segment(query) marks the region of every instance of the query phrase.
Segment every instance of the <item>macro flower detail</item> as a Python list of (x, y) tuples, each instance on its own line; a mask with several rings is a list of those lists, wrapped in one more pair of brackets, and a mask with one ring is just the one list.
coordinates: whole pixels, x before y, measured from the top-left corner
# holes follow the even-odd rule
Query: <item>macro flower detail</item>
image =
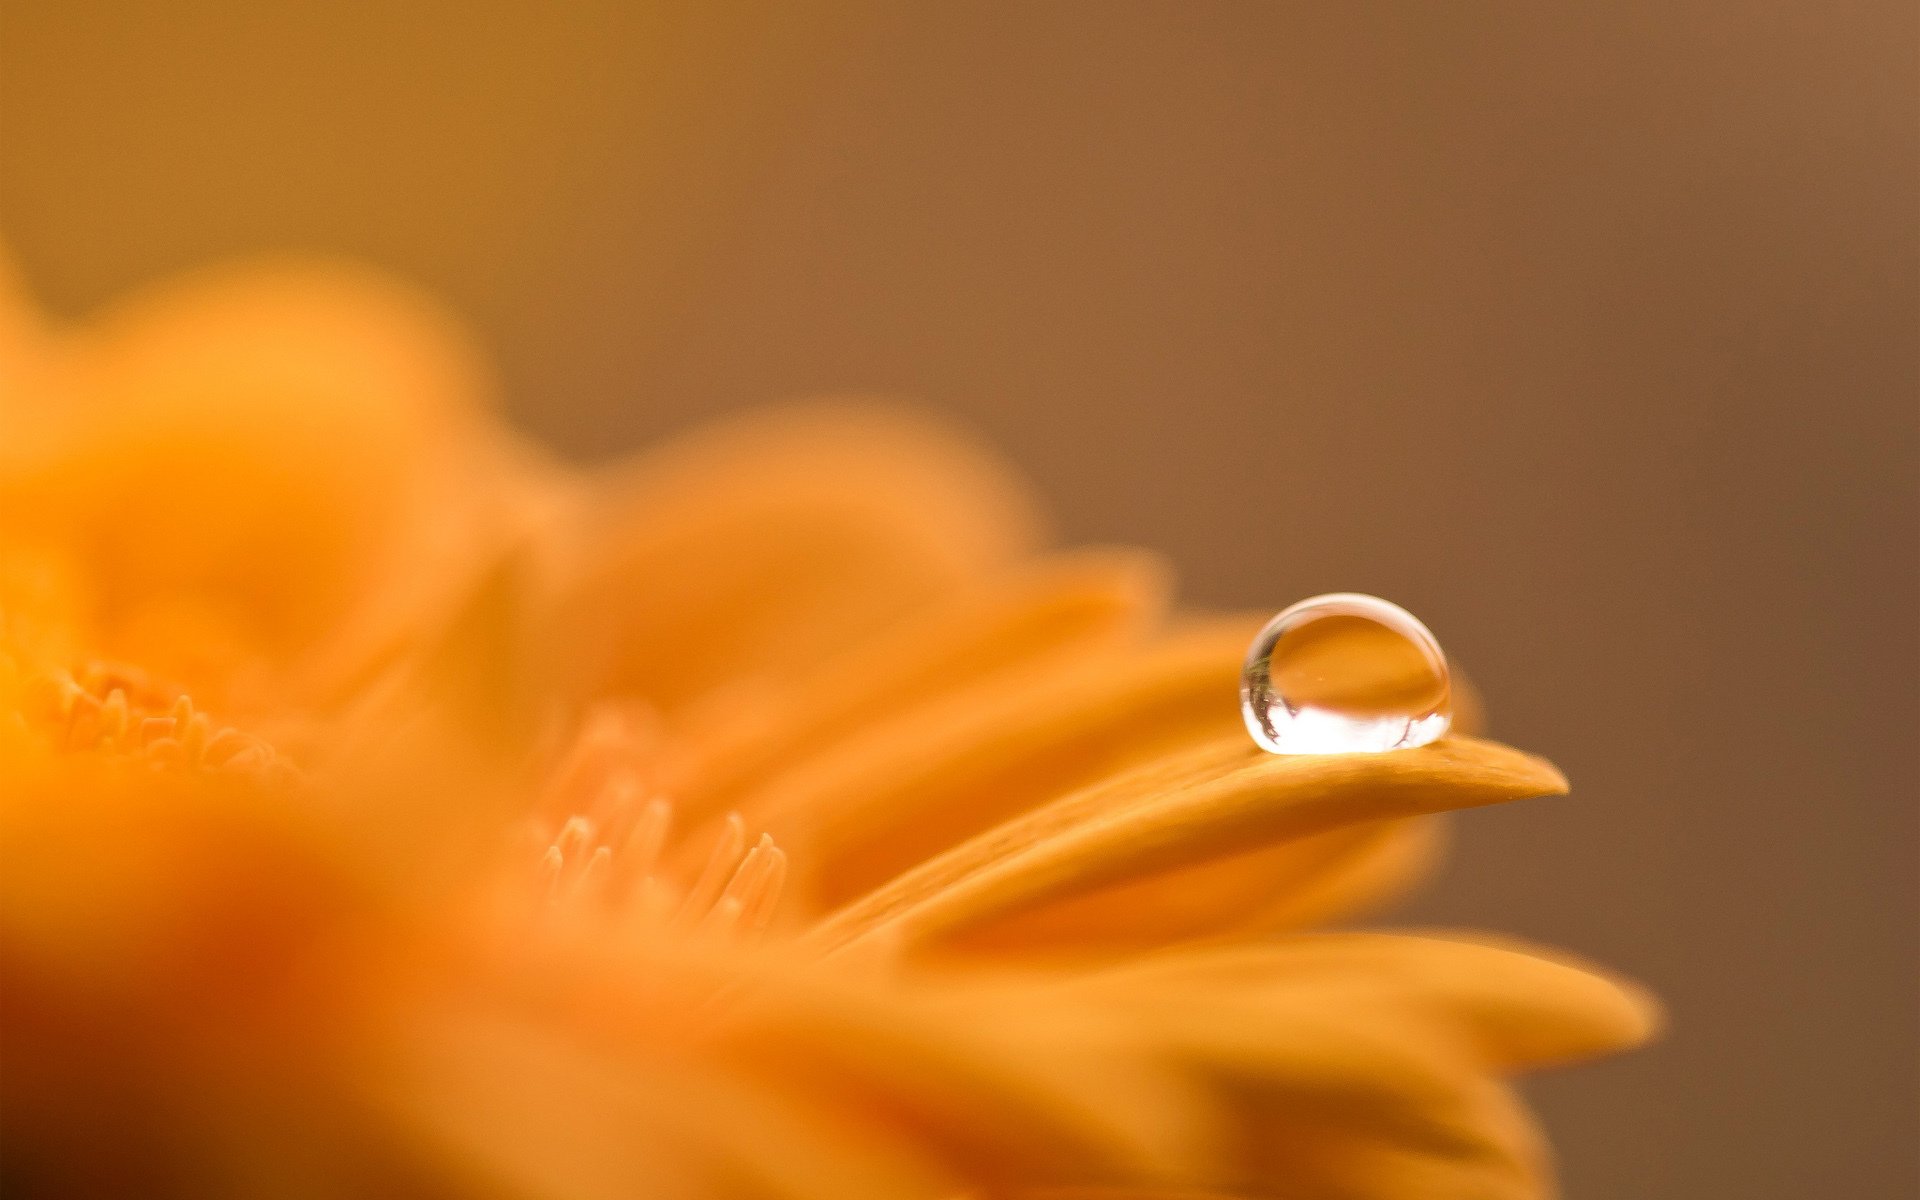
[(998, 461), (937, 423), (873, 404), (820, 404), (746, 416), (602, 469), (564, 468), (522, 443), (487, 412), (485, 371), (452, 325), (412, 292), (342, 267), (278, 264), (189, 277), (69, 329), (16, 304), (0, 321), (0, 765), (0, 1175), (20, 1196), (771, 1197), (1531, 1197), (1552, 1191), (1546, 1150), (1508, 1082), (1516, 1073), (1625, 1049), (1651, 1034), (1653, 1004), (1631, 986), (1542, 951), (1475, 938), (1339, 928), (1407, 887), (1433, 857), (1441, 813), (1565, 791), (1550, 763), (1470, 734), (1470, 712), (1433, 744), (1375, 754), (1274, 756), (1249, 742), (1237, 707), (1241, 659), (1261, 617), (1179, 611), (1160, 563), (1133, 549), (1050, 547), (1035, 509)]

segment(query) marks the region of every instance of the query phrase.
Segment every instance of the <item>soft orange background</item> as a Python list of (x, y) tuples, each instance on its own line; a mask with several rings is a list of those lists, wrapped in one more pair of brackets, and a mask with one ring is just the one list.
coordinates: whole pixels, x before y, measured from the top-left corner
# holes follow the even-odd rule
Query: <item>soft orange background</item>
[(1376, 590), (1418, 611), (1483, 686), (1502, 737), (1554, 755), (1576, 780), (1575, 798), (1470, 816), (1451, 866), (1409, 917), (1508, 929), (1580, 950), (1650, 981), (1672, 1005), (1672, 1036), (1655, 1051), (1539, 1084), (1572, 1197), (1791, 1197), (1899, 1195), (1916, 1180), (1916, 639), (1919, 81), (1912, 5), (1662, 2), (1589, 5), (1052, 4), (862, 5), (465, 2), (284, 6), (241, 0), (17, 0), (0, 14), (0, 224), (49, 303), (76, 312), (137, 280), (228, 252), (295, 247), (349, 252), (401, 270), (452, 298), (496, 348), (514, 414), (570, 451), (603, 456), (713, 412), (792, 394), (855, 390), (919, 398), (1003, 444), (1049, 495), (1069, 536), (1157, 545), (1179, 562), (1195, 602), (1271, 608), (1324, 589)]

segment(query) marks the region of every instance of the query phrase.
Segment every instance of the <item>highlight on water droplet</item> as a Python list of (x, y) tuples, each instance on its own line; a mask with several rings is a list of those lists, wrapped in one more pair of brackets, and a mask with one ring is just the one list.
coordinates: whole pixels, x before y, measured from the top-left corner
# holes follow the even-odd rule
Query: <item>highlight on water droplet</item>
[(1357, 593), (1333, 593), (1302, 600), (1280, 613), (1257, 634), (1246, 657), (1241, 686), (1242, 713), (1250, 734), (1261, 747), (1276, 754), (1371, 753), (1422, 746), (1444, 735), (1451, 724), (1450, 676), (1444, 653), (1430, 631), (1408, 611), (1379, 597)]

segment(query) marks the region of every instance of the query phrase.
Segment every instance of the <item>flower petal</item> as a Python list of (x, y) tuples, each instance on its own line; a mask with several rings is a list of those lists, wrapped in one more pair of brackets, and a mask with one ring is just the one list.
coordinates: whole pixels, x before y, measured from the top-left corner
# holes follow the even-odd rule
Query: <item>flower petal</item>
[(1272, 1187), (1298, 1188), (1306, 1193), (1391, 1198), (1406, 1195), (1536, 1197), (1547, 1182), (1544, 1154), (1531, 1122), (1506, 1089), (1493, 1079), (1427, 995), (1397, 989), (1395, 978), (1368, 976), (1369, 989), (1355, 989), (1357, 977), (1298, 964), (1257, 980), (1241, 975), (1123, 970), (1073, 988), (1094, 993), (1137, 1025), (1140, 1034), (1228, 1098), (1243, 1133), (1221, 1181), (1265, 1194)]
[(990, 1187), (1037, 1180), (1190, 1178), (1198, 1167), (1206, 1131), (1192, 1096), (1150, 1056), (1139, 1054), (1130, 1028), (1102, 1021), (1099, 1009), (1026, 984), (904, 988), (844, 987), (817, 979), (804, 985), (793, 980), (752, 1007), (727, 1040), (743, 1062), (815, 1094), (815, 1103), (843, 1104), (946, 1154), (953, 1168)]
[(1237, 930), (1243, 932), (1300, 929), (1354, 919), (1402, 894), (1426, 875), (1438, 861), (1446, 841), (1444, 819), (1435, 816), (1383, 822), (1350, 830), (1351, 839), (1323, 858), (1313, 870), (1292, 881), (1292, 886), (1263, 910), (1255, 910)]
[(1554, 953), (1517, 943), (1465, 937), (1352, 932), (1296, 935), (1270, 942), (1176, 951), (1114, 969), (1103, 978), (1123, 990), (1158, 982), (1181, 994), (1193, 989), (1270, 997), (1309, 992), (1321, 999), (1334, 994), (1355, 1005), (1386, 1004), (1435, 1014), (1478, 1061), (1499, 1072), (1555, 1065), (1624, 1049), (1648, 1040), (1658, 1028), (1658, 1006), (1641, 988)]
[(767, 678), (778, 684), (1027, 550), (1036, 539), (1035, 522), (1019, 490), (992, 460), (943, 428), (877, 407), (823, 405), (764, 414), (696, 435), (608, 475), (601, 484), (592, 520), (574, 545), (577, 567), (556, 607), (550, 645), (565, 677), (587, 695), (635, 695), (671, 713), (725, 685)]
[[(1233, 618), (1182, 630), (1128, 654), (1072, 666), (1037, 679), (1013, 678), (938, 706), (874, 725), (826, 755), (799, 765), (739, 804), (747, 821), (797, 848), (801, 895), (824, 907), (843, 902), (999, 823), (1095, 781), (1237, 731), (1240, 660), (1256, 620)], [(1251, 753), (1243, 735), (1235, 748)]]
[(1438, 851), (1440, 826), (1433, 817), (1365, 823), (1308, 836), (1094, 890), (991, 922), (955, 939), (949, 949), (968, 956), (1000, 957), (1099, 958), (1184, 941), (1302, 928), (1347, 918), (1402, 892), (1431, 865)]
[(757, 697), (762, 703), (737, 705), (720, 714), (714, 728), (688, 733), (691, 746), (670, 770), (669, 788), (683, 814), (704, 818), (745, 789), (776, 771), (791, 773), (810, 761), (828, 757), (872, 726), (911, 727), (919, 717), (998, 682), (1035, 679), (1136, 642), (1164, 611), (1168, 588), (1163, 567), (1140, 551), (1078, 551), (1054, 556), (977, 587), (840, 656), (783, 690), (770, 686)]
[(639, 1055), (573, 1042), (539, 1026), (495, 1016), (466, 1017), (414, 1033), (404, 1059), (370, 1073), (375, 1102), (404, 1130), (420, 1166), (453, 1186), (452, 1195), (537, 1197), (546, 1200), (619, 1200), (639, 1196), (696, 1197), (723, 1194), (766, 1200), (890, 1200), (951, 1194), (952, 1186), (925, 1163), (864, 1131), (834, 1128), (819, 1109), (789, 1101), (776, 1091), (666, 1054)]
[(1347, 825), (1565, 792), (1565, 780), (1550, 764), (1506, 747), (1473, 739), (1446, 739), (1418, 749), (1371, 755), (1287, 756), (1256, 754), (1238, 740), (1222, 742), (1073, 794), (990, 831), (902, 875), (828, 919), (813, 935), (821, 946), (838, 947), (883, 929), (905, 949), (946, 940), (991, 921), (1058, 899), (1279, 841)]
[(83, 551), (100, 651), (180, 680), (208, 700), (246, 663), (297, 673), (320, 659), (333, 669), (349, 656), (329, 639), (371, 609), (390, 610), (401, 595), (425, 602), (462, 574), (505, 439), (481, 425), (476, 408), (487, 390), (477, 356), (431, 303), (372, 274), (334, 265), (288, 263), (234, 268), (191, 276), (136, 296), (59, 339), (57, 364), (36, 375), (33, 434), (9, 445), (0, 493), (14, 537)]

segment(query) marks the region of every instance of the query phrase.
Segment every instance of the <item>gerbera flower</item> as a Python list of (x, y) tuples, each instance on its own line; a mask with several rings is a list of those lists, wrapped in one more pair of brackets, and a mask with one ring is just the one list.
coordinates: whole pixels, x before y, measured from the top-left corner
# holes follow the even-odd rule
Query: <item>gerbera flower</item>
[(13, 308), (0, 328), (0, 549), (0, 1037), (0, 1170), (18, 1194), (504, 1197), (1539, 1196), (1550, 1189), (1542, 1146), (1506, 1082), (1515, 1072), (1623, 1048), (1648, 1035), (1651, 1005), (1630, 987), (1543, 953), (1466, 937), (1323, 931), (1401, 890), (1430, 858), (1440, 811), (1561, 793), (1565, 782), (1545, 761), (1467, 735), (1388, 754), (1287, 757), (1255, 750), (1235, 710), (1241, 655), (1261, 617), (1175, 613), (1161, 567), (1134, 550), (1048, 550), (1021, 490), (988, 455), (925, 420), (870, 406), (824, 406), (751, 417), (595, 473), (547, 464), (485, 416), (483, 370), (433, 307), (385, 282), (335, 268), (279, 266), (188, 279), (70, 329)]

